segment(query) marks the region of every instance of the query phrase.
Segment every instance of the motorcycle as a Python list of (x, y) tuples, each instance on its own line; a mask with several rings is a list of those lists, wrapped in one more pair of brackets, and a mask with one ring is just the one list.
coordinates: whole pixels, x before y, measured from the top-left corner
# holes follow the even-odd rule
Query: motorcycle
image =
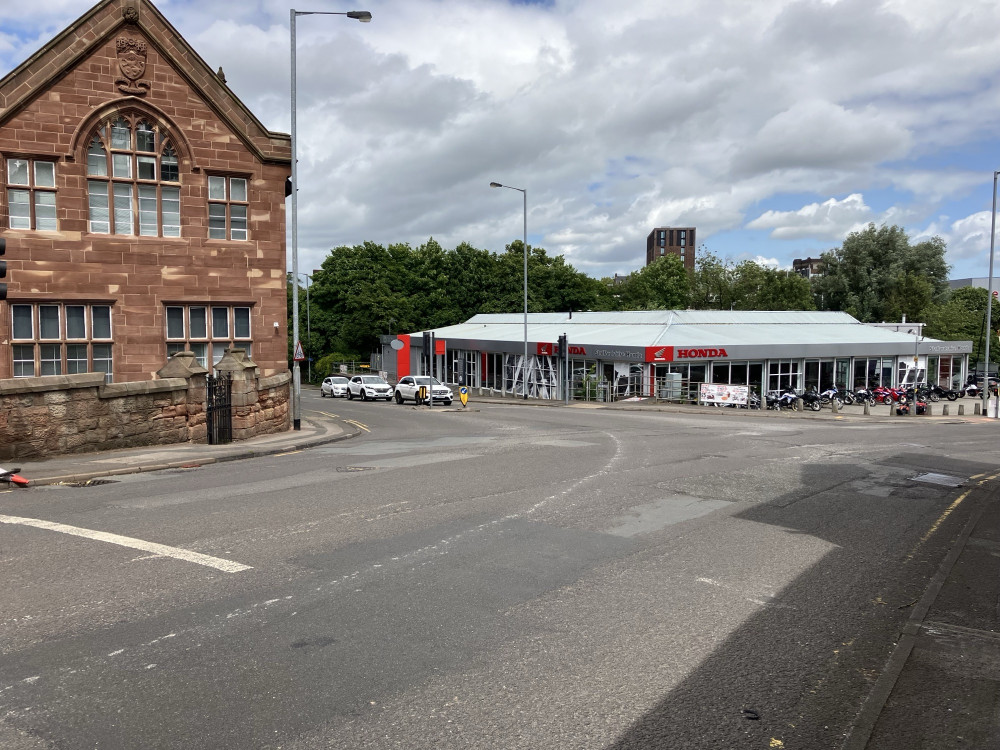
[(780, 411), (783, 405), (787, 408), (793, 408), (794, 404), (794, 401), (792, 402), (793, 406), (789, 407), (787, 401), (783, 402), (782, 399), (783, 393), (776, 391), (765, 391), (764, 396), (764, 407), (768, 410), (773, 410)]
[(813, 387), (803, 393), (801, 397), (804, 408), (819, 412), (822, 407), (822, 402), (820, 394)]
[(895, 402), (902, 403), (906, 403), (907, 399), (907, 395), (905, 389), (893, 388), (886, 386), (879, 386), (872, 389), (872, 393), (875, 395), (877, 402), (887, 404)]
[(836, 401), (839, 405), (843, 405), (844, 401), (836, 387), (830, 387), (823, 391), (819, 394), (821, 403), (823, 405), (827, 405), (834, 401)]
[(931, 401), (936, 402), (943, 398), (945, 398), (950, 401), (955, 401), (962, 395), (956, 390), (943, 388), (939, 385), (934, 385), (929, 387), (928, 392), (928, 397)]
[[(907, 415), (910, 414), (910, 410), (911, 404), (900, 402), (900, 404), (896, 407), (895, 412), (897, 416)], [(927, 405), (924, 401), (915, 401), (916, 407), (916, 414), (918, 415), (925, 414)]]
[(854, 394), (854, 398), (857, 403), (865, 404), (866, 402), (873, 407), (877, 401), (876, 395), (870, 390), (866, 388), (860, 388), (855, 390)]
[(782, 408), (795, 409), (796, 403), (798, 396), (794, 389), (789, 387), (782, 390), (776, 399), (776, 403), (775, 408), (779, 410)]
[(835, 387), (831, 387), (820, 393), (821, 404), (826, 405), (833, 401), (837, 401), (839, 405), (852, 405), (856, 402), (855, 394), (846, 389)]

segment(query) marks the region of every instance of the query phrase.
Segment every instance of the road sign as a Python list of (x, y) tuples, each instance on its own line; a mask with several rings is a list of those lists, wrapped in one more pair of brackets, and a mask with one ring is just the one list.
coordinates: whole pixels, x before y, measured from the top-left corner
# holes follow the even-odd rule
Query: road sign
[(468, 387), (463, 386), (459, 388), (460, 395), (460, 399), (463, 405), (463, 407), (467, 406), (468, 398)]
[(305, 361), (305, 357), (302, 346), (300, 341), (296, 343), (294, 351), (293, 359), (298, 362)]

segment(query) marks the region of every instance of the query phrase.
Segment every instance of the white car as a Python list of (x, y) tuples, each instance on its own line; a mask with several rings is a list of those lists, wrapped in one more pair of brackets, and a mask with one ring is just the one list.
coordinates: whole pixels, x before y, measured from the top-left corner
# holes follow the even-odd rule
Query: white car
[(362, 400), (373, 400), (380, 399), (391, 400), (393, 396), (393, 389), (382, 377), (371, 375), (359, 375), (351, 378), (349, 382), (347, 396), (349, 400), (359, 396)]
[(349, 378), (342, 376), (332, 376), (324, 379), (321, 385), (321, 397), (329, 396), (334, 397), (346, 397), (348, 393), (348, 388)]
[(419, 387), (429, 387), (432, 391), (432, 399), (436, 402), (440, 401), (449, 406), (454, 399), (452, 390), (436, 379), (425, 376), (404, 376), (397, 384), (394, 392), (394, 396), (397, 404), (403, 404), (406, 400), (411, 400), (418, 404), (422, 403), (419, 396)]

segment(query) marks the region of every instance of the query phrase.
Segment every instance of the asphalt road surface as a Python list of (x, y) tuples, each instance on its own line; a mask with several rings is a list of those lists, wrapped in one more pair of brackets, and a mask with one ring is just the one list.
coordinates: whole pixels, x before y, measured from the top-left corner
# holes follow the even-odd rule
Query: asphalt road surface
[[(0, 495), (0, 525), (0, 748), (241, 748), (504, 748), (840, 748), (886, 662), (904, 622), (990, 483), (968, 492), (971, 478), (992, 477), (1000, 463), (994, 425), (922, 420), (876, 423), (706, 413), (690, 415), (504, 405), (444, 409), (325, 399), (307, 391), (302, 402), (308, 416), (349, 421), (363, 431), (359, 437), (311, 450), (240, 462), (130, 476), (86, 488), (51, 486)], [(964, 479), (964, 488), (921, 479), (925, 471)]]

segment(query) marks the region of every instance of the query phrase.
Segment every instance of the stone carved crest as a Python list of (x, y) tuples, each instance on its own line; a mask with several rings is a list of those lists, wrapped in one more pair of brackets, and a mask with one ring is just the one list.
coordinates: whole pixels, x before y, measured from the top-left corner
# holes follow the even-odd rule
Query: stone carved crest
[(146, 70), (147, 46), (145, 42), (131, 38), (117, 38), (117, 57), (121, 71), (125, 77), (116, 79), (116, 83), (120, 91), (127, 94), (140, 95), (147, 93), (150, 87), (150, 81), (141, 79)]
[(134, 7), (131, 6), (123, 8), (122, 13), (123, 18), (128, 22), (133, 23), (137, 22), (139, 15), (138, 10)]

